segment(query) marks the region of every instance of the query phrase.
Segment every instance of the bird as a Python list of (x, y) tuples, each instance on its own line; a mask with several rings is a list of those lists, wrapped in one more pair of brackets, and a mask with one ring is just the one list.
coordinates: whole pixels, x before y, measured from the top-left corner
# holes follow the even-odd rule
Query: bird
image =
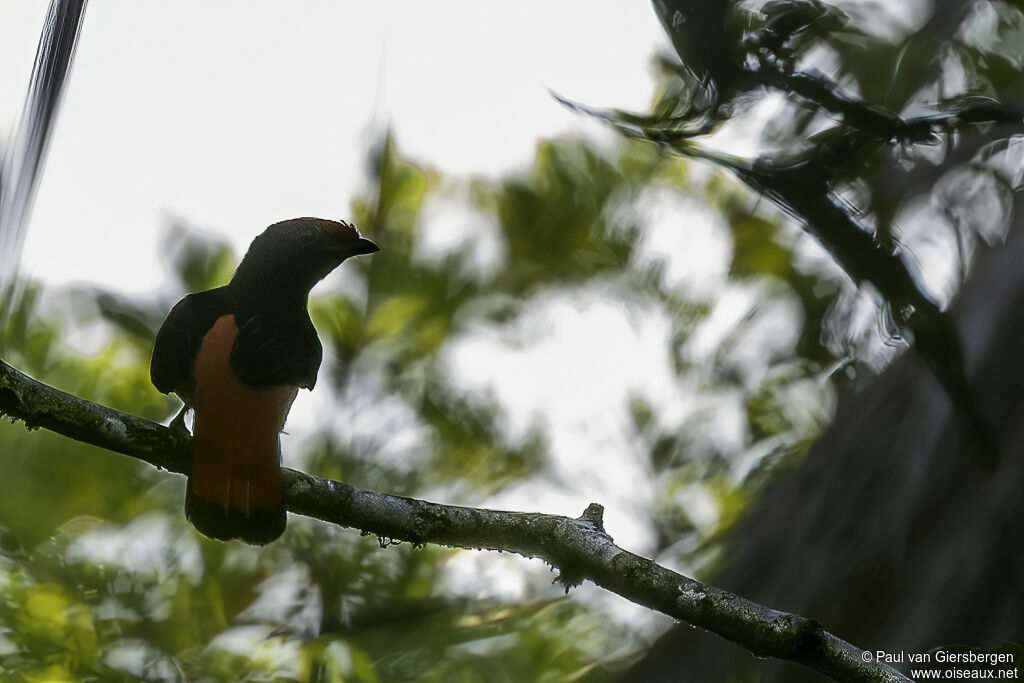
[(280, 537), (286, 526), (281, 470), (280, 433), (299, 389), (313, 390), (324, 351), (306, 308), (310, 289), (348, 258), (380, 251), (379, 247), (346, 222), (307, 217), (282, 221), (271, 225), (253, 240), (228, 285), (186, 295), (172, 308), (155, 336), (150, 372), (153, 385), (164, 394), (176, 393), (184, 404), (175, 422), (183, 429), (186, 411), (193, 413), (190, 465), (185, 500), (185, 516), (200, 533), (214, 540), (240, 540), (251, 545), (264, 545)]

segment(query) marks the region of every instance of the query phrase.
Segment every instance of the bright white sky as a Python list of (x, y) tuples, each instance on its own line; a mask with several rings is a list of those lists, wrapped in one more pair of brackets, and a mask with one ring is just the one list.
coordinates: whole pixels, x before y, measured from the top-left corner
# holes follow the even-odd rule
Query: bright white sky
[[(347, 218), (351, 198), (362, 189), (367, 146), (390, 122), (404, 153), (449, 173), (497, 175), (529, 165), (537, 138), (569, 133), (601, 134), (599, 127), (562, 108), (550, 96), (548, 88), (583, 102), (643, 110), (654, 91), (649, 59), (665, 41), (650, 5), (616, 0), (526, 0), (516, 3), (483, 3), (470, 0), (366, 2), (232, 0), (213, 3), (202, 1), (105, 0), (90, 2), (75, 64), (30, 221), (22, 262), (25, 273), (52, 283), (89, 282), (128, 292), (154, 291), (166, 276), (158, 254), (160, 236), (172, 217), (229, 237), (239, 253), (266, 224), (301, 215)], [(0, 1), (0, 131), (9, 130), (18, 114), (47, 2)]]

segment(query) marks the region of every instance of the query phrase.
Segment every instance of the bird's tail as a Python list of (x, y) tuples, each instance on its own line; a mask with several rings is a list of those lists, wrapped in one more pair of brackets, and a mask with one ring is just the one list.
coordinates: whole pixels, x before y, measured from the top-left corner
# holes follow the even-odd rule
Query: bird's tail
[(185, 501), (185, 515), (198, 531), (210, 538), (225, 541), (237, 538), (252, 545), (263, 545), (276, 539), (282, 534), (286, 526), (286, 514), (281, 495), (280, 466), (276, 470), (276, 476), (257, 478), (240, 475), (215, 476), (194, 475), (189, 478)]

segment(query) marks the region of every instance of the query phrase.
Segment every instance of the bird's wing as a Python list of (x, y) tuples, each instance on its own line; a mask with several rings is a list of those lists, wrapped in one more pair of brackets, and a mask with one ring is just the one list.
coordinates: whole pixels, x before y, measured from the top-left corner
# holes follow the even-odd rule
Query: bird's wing
[(155, 340), (151, 365), (151, 379), (156, 388), (163, 393), (177, 392), (188, 404), (191, 393), (193, 363), (203, 338), (218, 317), (229, 312), (230, 304), (222, 287), (211, 290), (190, 294), (179, 301), (171, 310), (158, 332)]
[(283, 316), (264, 313), (252, 314), (238, 321), (239, 329), (230, 358), (233, 368), (243, 382), (252, 385), (288, 385), (310, 389), (315, 386), (318, 371), (322, 358), (322, 347), (315, 330), (307, 314), (303, 310), (300, 315)]

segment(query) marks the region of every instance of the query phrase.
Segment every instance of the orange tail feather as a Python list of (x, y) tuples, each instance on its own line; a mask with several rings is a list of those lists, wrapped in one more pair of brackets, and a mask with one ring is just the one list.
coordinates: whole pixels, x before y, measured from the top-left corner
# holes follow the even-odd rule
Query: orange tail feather
[(230, 365), (230, 352), (238, 331), (232, 314), (220, 317), (204, 337), (195, 360), (193, 402), (195, 416), (192, 446), (192, 463), (185, 503), (185, 515), (200, 532), (211, 538), (222, 540), (237, 538), (251, 544), (261, 545), (276, 539), (284, 530), (287, 521), (282, 496), (279, 435), (297, 391), (295, 386), (254, 387), (241, 382)]

